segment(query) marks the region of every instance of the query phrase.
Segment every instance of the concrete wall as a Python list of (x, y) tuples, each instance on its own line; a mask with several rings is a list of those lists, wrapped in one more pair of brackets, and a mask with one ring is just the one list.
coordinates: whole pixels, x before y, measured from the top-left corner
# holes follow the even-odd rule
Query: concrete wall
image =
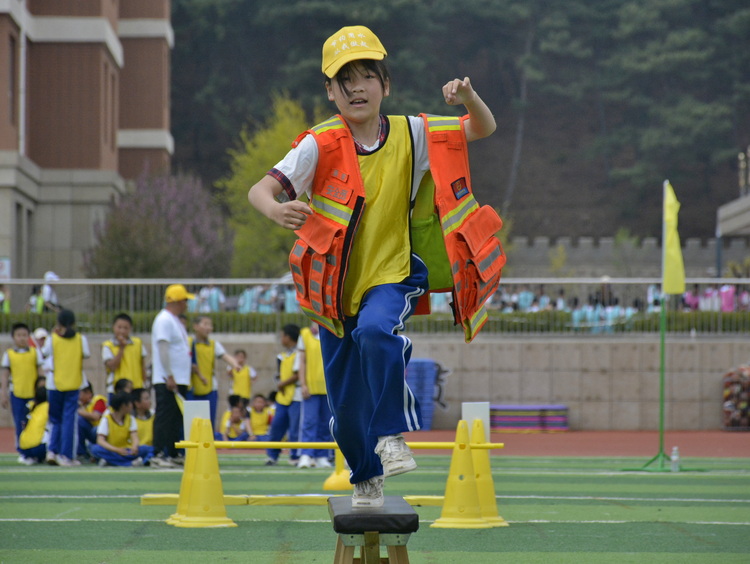
[[(569, 423), (572, 430), (653, 430), (658, 428), (660, 353), (658, 335), (646, 338), (514, 338), (502, 336), (481, 336), (468, 346), (457, 333), (441, 336), (412, 335), (414, 346), (413, 358), (432, 358), (451, 370), (442, 388), (446, 409), (436, 407), (433, 422), (434, 429), (453, 429), (459, 420), (462, 401), (485, 401), (513, 404), (560, 403), (569, 406)], [(741, 338), (693, 339), (688, 338), (668, 338), (666, 348), (666, 410), (665, 425), (668, 430), (708, 430), (721, 428), (721, 377), (731, 367), (750, 361), (750, 341)], [(271, 389), (278, 346), (274, 335), (216, 335), (229, 352), (242, 347), (259, 375), (252, 391), (267, 394)], [(88, 335), (93, 357), (85, 363), (85, 370), (97, 391), (104, 391), (104, 373), (101, 358), (101, 344), (106, 337), (102, 335)], [(220, 409), (224, 408), (230, 380), (224, 375), (220, 381)], [(12, 425), (8, 410), (0, 410), (0, 426)], [(10, 344), (8, 336), (1, 336), (0, 350), (5, 350)], [(150, 347), (148, 336), (144, 337)]]

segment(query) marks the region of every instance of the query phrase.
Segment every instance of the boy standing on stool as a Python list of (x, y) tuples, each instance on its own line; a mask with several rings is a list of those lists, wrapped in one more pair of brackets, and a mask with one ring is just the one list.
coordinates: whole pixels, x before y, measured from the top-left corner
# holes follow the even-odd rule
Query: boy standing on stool
[[(291, 152), (248, 192), (249, 203), (278, 224), (296, 231), (299, 238), (290, 254), (290, 265), (301, 309), (322, 326), (320, 338), (328, 393), (333, 414), (332, 432), (351, 468), (350, 482), (354, 484), (353, 505), (357, 507), (382, 507), (384, 478), (413, 470), (417, 466), (401, 433), (421, 429), (420, 408), (405, 381), (405, 370), (411, 354), (411, 341), (398, 333), (429, 287), (427, 265), (411, 246), (411, 207), (417, 200), (425, 173), (430, 169), (436, 196), (427, 208), (442, 211), (437, 229), (445, 242), (443, 254), (454, 255), (458, 227), (483, 232), (470, 240), (482, 247), (501, 228), (498, 216), (477, 205), (470, 190), (466, 142), (490, 135), (496, 128), (494, 117), (472, 87), (469, 78), (451, 80), (441, 89), (447, 105), (464, 104), (470, 115), (459, 118), (388, 116), (380, 115), (381, 102), (390, 92), (390, 75), (383, 61), (387, 52), (373, 32), (364, 26), (349, 26), (336, 32), (324, 42), (322, 67), (328, 99), (335, 103), (340, 113), (297, 137)], [(481, 260), (450, 260), (448, 272), (459, 322), (471, 338), (484, 322), (482, 297), (496, 288), (500, 269), (499, 245), (486, 248), (485, 263), (493, 268), (482, 285), (471, 268), (485, 270)], [(480, 224), (468, 225), (476, 210), (484, 210)], [(434, 144), (453, 150), (433, 158)], [(296, 198), (308, 193), (310, 205)], [(443, 285), (435, 284), (434, 291), (446, 290)], [(466, 283), (455, 284), (463, 276)]]

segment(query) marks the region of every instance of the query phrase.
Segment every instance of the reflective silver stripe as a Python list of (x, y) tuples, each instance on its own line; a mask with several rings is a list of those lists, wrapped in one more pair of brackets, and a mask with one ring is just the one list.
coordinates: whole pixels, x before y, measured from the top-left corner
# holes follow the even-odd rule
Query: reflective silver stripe
[(448, 117), (435, 119), (431, 117), (428, 120), (428, 124), (429, 128), (450, 125), (458, 125), (460, 122), (459, 118), (454, 118)]
[(326, 256), (326, 262), (329, 264), (333, 266), (336, 266), (338, 261), (335, 255), (329, 255), (331, 254), (327, 255)]
[(333, 286), (333, 276), (331, 275), (330, 274), (326, 282), (327, 287), (328, 286)]
[(452, 271), (454, 275), (459, 273), (461, 268), (460, 261), (455, 261), (452, 266)]
[(302, 271), (300, 267), (296, 265), (291, 265), (291, 268), (292, 272), (297, 274), (302, 275)]
[(322, 273), (323, 271), (323, 263), (322, 261), (318, 259), (314, 259), (312, 262), (312, 269), (316, 272)]
[(310, 283), (310, 287), (311, 291), (318, 293), (320, 293), (321, 289), (320, 285), (317, 281), (311, 280)]
[(313, 205), (320, 210), (338, 218), (344, 221), (343, 222), (347, 223), (351, 220), (352, 214), (352, 210), (347, 208), (345, 212), (337, 207), (336, 207), (329, 204), (322, 198), (317, 197), (313, 199)]
[(292, 252), (295, 256), (299, 257), (303, 255), (304, 253), (304, 249), (302, 245), (295, 245)]
[(321, 313), (323, 311), (323, 307), (321, 303), (317, 301), (312, 300), (311, 303), (313, 307), (313, 308), (317, 313)]
[(460, 206), (449, 212), (450, 217), (446, 217), (444, 223), (442, 223), (442, 228), (444, 232), (453, 230), (453, 225), (457, 227), (461, 225), (469, 214), (474, 210), (474, 206), (479, 206), (471, 192), (466, 199), (462, 202)]
[(331, 306), (332, 306), (332, 298), (328, 295), (325, 296), (325, 301), (326, 305)]
[(295, 283), (296, 285), (297, 291), (300, 295), (304, 295), (304, 287), (303, 285), (299, 283)]
[(462, 281), (458, 280), (460, 281), (454, 283), (454, 287), (456, 292), (457, 293), (461, 292), (463, 285)]
[(490, 267), (501, 255), (500, 249), (496, 248), (491, 254), (479, 263), (479, 267), (481, 271), (484, 271)]

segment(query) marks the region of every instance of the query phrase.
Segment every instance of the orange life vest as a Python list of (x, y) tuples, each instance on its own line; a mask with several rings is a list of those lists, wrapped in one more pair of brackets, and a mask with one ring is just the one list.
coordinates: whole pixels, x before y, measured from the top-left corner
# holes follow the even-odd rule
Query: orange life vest
[[(428, 116), (421, 114), (425, 124), (431, 173), (422, 181), (418, 196), (424, 217), (417, 221), (412, 217), (413, 250), (422, 258), (431, 255), (427, 263), (432, 291), (452, 291), (455, 322), (463, 326), (467, 343), (473, 339), (487, 320), (484, 304), (497, 288), (505, 258), (496, 235), (503, 223), (491, 206), (479, 206), (472, 193), (469, 171), (467, 144), (463, 128), (464, 118)], [(344, 314), (341, 301), (352, 243), (365, 207), (365, 193), (351, 131), (340, 116), (334, 116), (300, 135), (294, 146), (307, 134), (314, 135), (319, 154), (310, 203), (313, 213), (297, 232), (298, 238), (290, 254), (290, 267), (301, 309), (312, 319), (342, 337)], [(429, 313), (429, 302), (422, 301), (416, 313)], [(439, 272), (448, 273), (440, 281)]]

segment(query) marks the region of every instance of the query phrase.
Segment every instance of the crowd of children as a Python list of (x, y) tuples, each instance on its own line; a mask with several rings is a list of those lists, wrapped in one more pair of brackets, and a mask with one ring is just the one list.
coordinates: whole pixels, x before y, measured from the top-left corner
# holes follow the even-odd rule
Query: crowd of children
[[(33, 331), (24, 323), (13, 324), (11, 332), (13, 344), (4, 352), (0, 366), (0, 406), (11, 410), (20, 463), (28, 465), (43, 463), (63, 467), (92, 463), (102, 466), (149, 466), (153, 456), (154, 416), (146, 349), (141, 339), (132, 334), (133, 322), (125, 312), (116, 316), (112, 326), (112, 337), (102, 344), (102, 359), (107, 378), (106, 394), (97, 394), (83, 371), (83, 360), (90, 356), (88, 340), (75, 329), (75, 316), (70, 310), (61, 310), (51, 336), (41, 328)], [(237, 348), (232, 356), (211, 336), (212, 326), (210, 317), (200, 315), (193, 320), (194, 337), (190, 340), (192, 358), (192, 387), (188, 398), (209, 400), (217, 440), (299, 440), (302, 393), (299, 383), (297, 345), (304, 347), (298, 326), (285, 326), (280, 340), (285, 350), (279, 355), (275, 389), (268, 397), (251, 391), (258, 372), (247, 363), (247, 351)], [(217, 384), (216, 358), (226, 361), (230, 385), (229, 408), (216, 426)], [(318, 466), (330, 466), (326, 452), (316, 459)], [(315, 427), (328, 429), (329, 415)], [(318, 369), (320, 363), (314, 358), (308, 365)], [(296, 463), (299, 457), (295, 452), (290, 459)], [(329, 435), (318, 440), (331, 440)], [(290, 405), (295, 407), (291, 418)], [(314, 465), (308, 461), (303, 467)]]

